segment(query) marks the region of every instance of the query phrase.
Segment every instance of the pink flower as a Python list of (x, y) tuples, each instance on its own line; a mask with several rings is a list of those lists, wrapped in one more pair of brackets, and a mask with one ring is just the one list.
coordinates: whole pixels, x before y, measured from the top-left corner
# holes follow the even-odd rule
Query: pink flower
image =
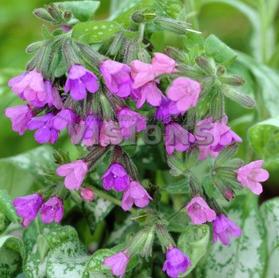
[(137, 132), (143, 131), (146, 127), (146, 118), (140, 114), (131, 110), (132, 109), (126, 108), (122, 108), (117, 114), (117, 116), (121, 132), (123, 138), (127, 139), (131, 137)]
[(166, 124), (165, 137), (165, 145), (168, 155), (173, 155), (174, 151), (183, 152), (187, 151), (190, 147), (195, 141), (195, 139), (193, 135), (177, 123), (171, 123), (167, 125)]
[(235, 133), (231, 129), (227, 124), (228, 120), (226, 116), (220, 121), (214, 122), (211, 117), (205, 119), (197, 123), (196, 129), (195, 131), (195, 135), (200, 152), (199, 160), (207, 159), (208, 156), (217, 157), (220, 152), (227, 146), (231, 145), (237, 142), (242, 142), (242, 139)]
[(180, 77), (176, 79), (175, 79), (169, 87), (167, 91), (167, 94), (168, 98), (176, 103), (176, 107), (179, 112), (183, 114), (191, 108), (196, 106), (198, 101), (201, 90), (201, 86), (200, 83), (194, 80), (184, 77)]
[(95, 195), (92, 189), (90, 188), (81, 188), (80, 191), (80, 195), (82, 199), (88, 202), (93, 201), (95, 197)]
[(215, 211), (211, 209), (203, 198), (199, 196), (196, 196), (188, 203), (186, 207), (187, 213), (191, 219), (192, 223), (196, 225), (199, 225), (207, 222), (211, 222), (216, 219), (216, 215)]
[(237, 170), (237, 179), (243, 186), (248, 188), (254, 193), (258, 195), (260, 195), (263, 191), (262, 187), (261, 182), (265, 182), (269, 178), (269, 174), (267, 170), (263, 169), (262, 168), (264, 161), (262, 160), (258, 160), (245, 165)]
[(53, 222), (60, 223), (63, 217), (64, 211), (63, 201), (58, 197), (56, 196), (54, 196), (52, 197), (42, 205), (40, 212), (41, 214), (41, 218), (43, 223), (48, 224)]
[(156, 82), (154, 81), (150, 82), (148, 82), (148, 83), (139, 88), (134, 90), (132, 94), (132, 98), (136, 101), (136, 106), (138, 109), (142, 107), (144, 104), (146, 102), (152, 106), (156, 107), (160, 106), (163, 96), (162, 92), (161, 91), (157, 86)]
[(170, 74), (175, 72), (176, 63), (173, 59), (162, 53), (155, 53), (153, 59), (152, 58), (152, 63), (153, 73), (154, 71), (156, 75), (166, 74)]
[(223, 245), (229, 245), (232, 237), (237, 237), (241, 236), (241, 229), (232, 221), (224, 215), (222, 214), (223, 215), (218, 215), (214, 221), (213, 222), (213, 241), (215, 242), (219, 239)]
[(150, 64), (145, 63), (138, 60), (134, 60), (131, 64), (131, 74), (134, 80), (133, 87), (135, 89), (137, 89), (145, 85), (150, 82), (155, 80), (156, 76), (156, 74), (153, 69), (152, 65)]
[(131, 93), (132, 89), (132, 85), (131, 70), (129, 66), (115, 61), (110, 60), (106, 60), (101, 64), (100, 69), (101, 72), (105, 82), (106, 86), (109, 90), (111, 92), (120, 97), (128, 97)]
[(100, 127), (101, 122), (94, 114), (90, 114), (86, 117), (85, 121), (85, 125), (84, 132), (82, 139), (82, 144), (86, 146), (91, 146), (96, 145), (99, 143), (99, 139)]
[(129, 261), (129, 259), (128, 255), (126, 251), (121, 251), (123, 252), (119, 252), (112, 256), (105, 258), (104, 263), (104, 265), (110, 268), (113, 274), (114, 275), (118, 277), (123, 277), (126, 271), (127, 266)]
[(75, 113), (70, 109), (64, 109), (55, 115), (55, 116), (53, 120), (53, 126), (56, 130), (60, 130), (60, 131), (66, 128), (70, 125), (75, 121), (76, 117)]
[(143, 208), (147, 206), (152, 198), (140, 183), (136, 182), (137, 181), (132, 181), (130, 184), (128, 189), (124, 192), (121, 206), (123, 210), (127, 211), (131, 209), (134, 203), (138, 208)]
[(119, 145), (122, 141), (123, 138), (122, 137), (120, 129), (118, 123), (112, 120), (108, 120), (110, 121), (104, 121), (102, 124), (100, 132), (100, 145), (103, 147), (105, 147), (109, 145)]
[(42, 107), (46, 104), (48, 100), (48, 96), (47, 92), (42, 74), (34, 69), (34, 70), (25, 73), (15, 77), (11, 79), (8, 83), (13, 92), (14, 92), (21, 98), (27, 101), (31, 104), (36, 107)]
[(5, 110), (5, 115), (11, 120), (12, 124), (12, 129), (16, 132), (17, 132), (21, 135), (23, 135), (25, 131), (26, 131), (28, 127), (28, 123), (29, 123), (32, 117), (32, 112), (28, 105), (19, 105), (21, 106), (10, 107)]
[(56, 172), (58, 176), (65, 177), (64, 184), (67, 189), (72, 190), (79, 189), (82, 184), (85, 177), (88, 171), (88, 167), (87, 163), (82, 160), (78, 160), (67, 164), (62, 165), (57, 168)]

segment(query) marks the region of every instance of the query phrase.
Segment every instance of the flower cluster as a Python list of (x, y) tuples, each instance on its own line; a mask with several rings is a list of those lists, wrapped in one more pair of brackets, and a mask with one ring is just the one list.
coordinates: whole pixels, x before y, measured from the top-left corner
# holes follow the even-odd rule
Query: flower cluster
[[(106, 150), (120, 148), (124, 141), (130, 139), (147, 128), (147, 117), (132, 109), (130, 103), (135, 102), (136, 109), (141, 109), (145, 104), (149, 106), (154, 117), (164, 128), (164, 142), (167, 155), (171, 156), (178, 152), (187, 153), (195, 149), (199, 151), (199, 161), (204, 161), (217, 158), (226, 148), (242, 141), (240, 137), (228, 127), (228, 119), (226, 115), (217, 120), (209, 115), (201, 117), (189, 127), (185, 128), (183, 120), (190, 110), (196, 109), (202, 96), (203, 87), (201, 83), (186, 76), (179, 74), (177, 62), (165, 54), (155, 53), (149, 64), (136, 59), (129, 64), (125, 64), (105, 58), (93, 72), (80, 64), (72, 64), (65, 75), (67, 80), (49, 81), (36, 68), (11, 79), (9, 85), (13, 92), (27, 104), (6, 108), (6, 116), (11, 119), (13, 130), (22, 135), (28, 130), (35, 131), (34, 136), (36, 141), (41, 144), (49, 143), (54, 144), (63, 130), (67, 130), (72, 143), (84, 146), (90, 152), (87, 156), (60, 166), (56, 169), (57, 176), (64, 178), (64, 187), (70, 191), (79, 190), (80, 198), (89, 203), (95, 199), (95, 194), (91, 188), (82, 186), (95, 161), (92, 157), (92, 149), (97, 146), (101, 151), (101, 156)], [(154, 198), (129, 171), (123, 162), (121, 153), (112, 159), (110, 165), (102, 175), (102, 186), (105, 191), (114, 191), (122, 194), (121, 208), (128, 212), (134, 206), (141, 208), (147, 207)], [(228, 246), (232, 237), (240, 237), (241, 229), (219, 209), (201, 189), (191, 195), (191, 199), (185, 208), (190, 220), (194, 226), (212, 222), (213, 230), (213, 240)], [(17, 213), (22, 219), (22, 226), (27, 227), (40, 212), (42, 223), (61, 222), (63, 215), (63, 197), (54, 195), (46, 197), (36, 194), (16, 198), (13, 203)], [(234, 170), (232, 175), (239, 184), (257, 194), (262, 192), (261, 182), (267, 181), (269, 174), (263, 167), (263, 161), (256, 161)], [(190, 258), (171, 243), (167, 248), (166, 259), (163, 269), (169, 277), (177, 277), (191, 266)], [(111, 269), (114, 275), (123, 277), (131, 255), (127, 249), (105, 259), (104, 264)], [(229, 189), (225, 198), (232, 199), (234, 192)], [(163, 82), (165, 76), (168, 82)]]

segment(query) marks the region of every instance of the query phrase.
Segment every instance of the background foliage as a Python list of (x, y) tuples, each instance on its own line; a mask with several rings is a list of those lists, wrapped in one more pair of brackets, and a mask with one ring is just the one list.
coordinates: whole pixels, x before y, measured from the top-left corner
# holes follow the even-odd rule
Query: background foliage
[[(244, 140), (244, 144), (240, 147), (239, 154), (245, 161), (260, 158), (265, 160), (265, 165), (271, 173), (271, 177), (265, 188), (262, 201), (279, 195), (279, 144), (279, 32), (279, 0), (184, 0), (190, 20), (194, 28), (200, 29), (206, 37), (211, 34), (215, 35), (207, 38), (205, 44), (207, 53), (215, 58), (218, 62), (223, 63), (238, 55), (237, 61), (231, 66), (231, 70), (243, 76), (246, 82), (243, 90), (257, 100), (257, 111), (246, 110), (231, 102), (227, 101), (226, 110), (231, 120), (231, 126)], [(39, 185), (37, 169), (51, 165), (52, 149), (48, 147), (38, 147), (30, 133), (20, 137), (11, 130), (9, 121), (3, 116), (4, 109), (16, 101), (6, 86), (7, 79), (22, 71), (29, 57), (23, 50), (28, 44), (41, 38), (43, 32), (38, 20), (30, 14), (33, 9), (51, 1), (31, 0), (22, 1), (14, 0), (0, 0), (0, 128), (1, 132), (0, 147), (0, 209), (0, 231), (5, 221), (16, 221), (17, 217), (10, 204), (9, 198), (33, 192)], [(237, 199), (230, 210), (231, 217), (241, 224), (244, 235), (227, 249), (215, 244), (209, 255), (204, 258), (209, 240), (209, 233), (204, 226), (198, 231), (185, 231), (185, 235), (181, 234), (177, 244), (194, 259), (193, 264), (200, 262), (192, 275), (198, 277), (278, 277), (278, 270), (276, 266), (279, 256), (279, 201), (275, 198), (266, 202), (259, 207), (258, 200), (248, 194)], [(56, 274), (62, 273), (76, 277), (89, 277), (91, 270), (101, 269), (102, 258), (113, 253), (108, 249), (101, 249), (89, 257), (78, 239), (94, 249), (102, 240), (106, 225), (103, 219), (112, 209), (111, 203), (95, 203), (102, 211), (101, 215), (95, 215), (95, 223), (91, 223), (94, 233), (92, 237), (83, 220), (77, 221), (78, 216), (65, 219), (66, 224), (75, 223), (76, 231), (68, 225), (62, 228), (54, 225), (47, 228), (41, 227), (39, 223), (34, 223), (23, 235), (23, 242), (33, 250), (30, 256), (26, 256), (22, 241), (6, 232), (0, 239), (0, 258), (2, 275), (13, 273), (24, 263), (24, 269), (29, 277), (40, 277), (42, 259), (48, 254), (44, 262), (48, 277), (63, 277)], [(198, 40), (190, 36), (183, 42), (169, 33), (165, 32), (154, 34), (153, 39), (160, 51), (167, 44), (199, 50)], [(128, 3), (139, 2), (130, 0), (102, 0), (95, 19), (112, 18), (116, 17)], [(70, 157), (76, 157), (77, 149), (71, 145), (66, 138), (61, 138), (56, 147), (70, 153)], [(111, 236), (111, 244), (121, 242), (121, 233), (114, 232)], [(76, 38), (85, 33), (83, 23), (74, 30)], [(98, 39), (89, 28), (89, 32), (83, 39), (91, 42)], [(158, 171), (155, 182), (164, 186), (164, 175)], [(147, 269), (137, 277), (150, 277)], [(148, 169), (154, 162), (148, 161), (142, 167)], [(173, 225), (173, 231), (181, 231), (181, 227)], [(123, 230), (129, 229), (129, 223), (125, 223)], [(192, 233), (192, 239), (189, 244), (189, 237)], [(175, 12), (175, 3), (173, 9), (169, 12)], [(75, 261), (76, 268), (71, 268)], [(5, 269), (5, 263), (10, 266)], [(38, 240), (34, 242), (35, 235)]]

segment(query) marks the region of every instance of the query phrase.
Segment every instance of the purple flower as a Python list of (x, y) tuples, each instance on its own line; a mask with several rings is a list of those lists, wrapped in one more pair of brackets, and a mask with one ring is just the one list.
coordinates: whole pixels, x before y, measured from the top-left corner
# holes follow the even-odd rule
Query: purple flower
[(175, 102), (172, 101), (165, 97), (164, 97), (161, 102), (160, 106), (157, 108), (155, 116), (156, 119), (161, 121), (165, 124), (171, 123), (170, 122), (172, 118), (172, 115), (178, 115), (179, 113), (179, 111), (177, 110)]
[(43, 202), (43, 198), (38, 194), (36, 193), (34, 194), (15, 198), (12, 203), (15, 208), (17, 215), (21, 217), (22, 219), (22, 224), (25, 228), (26, 227), (35, 219), (40, 208)]
[(268, 171), (262, 168), (263, 166), (264, 161), (262, 160), (258, 160), (245, 165), (237, 170), (237, 179), (243, 186), (248, 188), (254, 193), (258, 195), (260, 195), (263, 191), (261, 183), (269, 179), (269, 175)]
[(176, 278), (182, 273), (186, 272), (189, 267), (191, 264), (190, 258), (179, 249), (174, 247), (172, 247), (167, 251), (166, 258), (166, 259), (163, 266), (163, 271), (167, 273), (168, 276), (172, 278)]
[(100, 145), (103, 147), (105, 147), (109, 145), (119, 145), (122, 141), (123, 138), (122, 137), (120, 129), (118, 123), (112, 120), (106, 121), (107, 120), (103, 121), (100, 132)]
[(58, 197), (56, 196), (54, 196), (52, 197), (42, 205), (40, 212), (41, 214), (41, 218), (43, 223), (48, 224), (53, 222), (60, 223), (63, 217), (64, 211), (63, 201)]
[(200, 83), (194, 80), (184, 77), (180, 77), (176, 79), (175, 79), (169, 87), (167, 91), (167, 94), (168, 98), (176, 103), (176, 107), (178, 111), (182, 114), (183, 114), (191, 108), (196, 106), (201, 91), (201, 87)]
[(22, 136), (27, 129), (29, 127), (27, 126), (32, 117), (32, 112), (28, 105), (19, 105), (21, 106), (10, 107), (5, 110), (5, 115), (10, 119), (12, 123), (12, 127), (13, 131), (18, 132)]
[(91, 93), (95, 93), (98, 91), (99, 87), (99, 83), (97, 78), (95, 74), (85, 68), (81, 65), (72, 65), (70, 69), (69, 70), (67, 79), (64, 88), (65, 92), (70, 92), (71, 97), (75, 100), (79, 101), (85, 99), (87, 95), (87, 91)]
[(174, 153), (174, 151), (183, 152), (187, 151), (190, 147), (195, 141), (195, 140), (194, 136), (177, 123), (171, 123), (166, 126), (165, 135), (165, 145), (168, 155), (170, 155)]
[(75, 113), (72, 110), (68, 109), (64, 109), (57, 113), (53, 119), (53, 126), (55, 129), (60, 131), (66, 128), (70, 125), (75, 121), (76, 117)]
[(191, 219), (192, 223), (196, 225), (199, 225), (207, 222), (211, 222), (216, 219), (216, 214), (214, 210), (211, 209), (203, 198), (199, 196), (196, 196), (187, 204), (186, 209), (187, 213)]
[(49, 107), (55, 106), (54, 107), (59, 110), (62, 109), (63, 105), (63, 103), (59, 94), (58, 90), (53, 86), (52, 85), (50, 81), (45, 81), (45, 89), (47, 96), (47, 103)]
[(143, 131), (146, 127), (146, 118), (140, 114), (131, 110), (132, 109), (126, 108), (122, 108), (117, 114), (117, 116), (121, 132), (123, 138), (127, 139), (131, 137), (137, 132)]
[(235, 143), (236, 142), (242, 142), (241, 138), (235, 133), (231, 129), (227, 124), (227, 117), (223, 117), (222, 121), (213, 122), (211, 117), (203, 120), (197, 123), (195, 134), (200, 152), (200, 156), (199, 159), (202, 160), (208, 157), (208, 156), (217, 157), (218, 155), (225, 147)]
[(14, 92), (21, 98), (27, 101), (31, 104), (36, 107), (42, 107), (47, 103), (48, 99), (47, 90), (45, 89), (45, 85), (43, 77), (41, 73), (35, 70), (32, 70), (32, 71), (24, 73), (11, 79), (8, 83), (13, 92)]
[(35, 134), (34, 135), (36, 141), (41, 144), (49, 143), (54, 144), (57, 140), (59, 135), (59, 131), (53, 127), (53, 120), (55, 116), (51, 113), (42, 116), (34, 117), (33, 117), (28, 124), (28, 129), (31, 130), (36, 130)]
[(117, 253), (116, 254), (109, 257), (105, 258), (104, 263), (104, 265), (110, 268), (113, 274), (114, 275), (118, 277), (123, 277), (125, 273), (129, 260), (129, 259), (128, 255), (126, 251), (122, 251)]
[(67, 189), (72, 190), (79, 189), (82, 184), (85, 177), (88, 171), (88, 167), (87, 163), (82, 160), (78, 160), (70, 163), (59, 166), (56, 171), (57, 175), (60, 176), (65, 177), (64, 184)]
[(155, 74), (157, 75), (166, 74), (170, 74), (175, 72), (176, 63), (173, 59), (162, 53), (155, 53), (153, 58), (152, 60), (152, 64), (153, 72), (157, 73)]
[(84, 133), (82, 139), (82, 144), (86, 146), (90, 146), (97, 145), (99, 142), (100, 126), (101, 122), (95, 115), (91, 114), (86, 117), (85, 124)]
[(132, 97), (136, 102), (136, 106), (138, 109), (142, 107), (144, 104), (146, 102), (152, 106), (156, 107), (160, 106), (163, 96), (162, 92), (161, 91), (157, 86), (156, 82), (154, 81), (146, 84), (139, 88), (135, 89), (132, 93)]
[(93, 190), (90, 188), (81, 188), (80, 191), (80, 195), (82, 199), (88, 202), (90, 202), (94, 200), (95, 196)]
[(130, 184), (128, 189), (124, 192), (121, 206), (124, 211), (129, 211), (132, 207), (134, 203), (136, 207), (143, 208), (147, 206), (152, 199), (151, 197), (141, 184), (133, 180)]
[(68, 132), (70, 136), (72, 144), (80, 144), (83, 138), (85, 132), (86, 126), (85, 120), (82, 119), (78, 117), (76, 117), (74, 122), (68, 126)]
[(225, 216), (225, 215), (222, 214), (217, 216), (217, 217), (213, 222), (213, 241), (215, 242), (219, 239), (223, 245), (229, 245), (232, 237), (237, 237), (241, 236), (241, 230), (235, 223)]
[(105, 82), (106, 86), (109, 90), (111, 92), (118, 96), (123, 98), (127, 97), (131, 94), (132, 90), (132, 85), (131, 70), (129, 66), (115, 61), (110, 60), (106, 60), (101, 64), (100, 69), (101, 72)]
[(121, 192), (127, 190), (129, 186), (130, 182), (130, 178), (124, 167), (119, 163), (112, 163), (108, 169), (106, 171), (102, 177), (103, 186), (105, 190), (109, 190), (113, 189), (116, 191)]

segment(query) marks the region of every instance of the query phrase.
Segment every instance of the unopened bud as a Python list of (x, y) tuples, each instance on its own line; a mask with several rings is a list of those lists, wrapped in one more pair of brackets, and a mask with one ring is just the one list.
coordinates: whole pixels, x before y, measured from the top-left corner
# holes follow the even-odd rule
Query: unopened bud
[(157, 224), (156, 227), (156, 234), (163, 249), (163, 250), (167, 250), (170, 246), (175, 246), (175, 243), (172, 237), (168, 231), (165, 225), (161, 224)]
[(183, 51), (180, 49), (179, 49), (172, 47), (168, 47), (166, 50), (166, 54), (175, 60), (179, 62), (184, 63), (188, 60), (187, 54)]
[(92, 189), (90, 188), (81, 188), (80, 191), (80, 195), (83, 200), (89, 202), (93, 201), (95, 199), (95, 195)]
[(55, 22), (55, 20), (47, 10), (43, 8), (38, 8), (34, 10), (33, 13), (35, 16), (45, 21), (53, 23)]
[(163, 17), (157, 17), (154, 19), (154, 23), (160, 27), (166, 30), (179, 34), (186, 34), (188, 30), (187, 30), (189, 26), (188, 24), (182, 21), (176, 20), (171, 18)]
[(223, 193), (224, 196), (226, 200), (231, 201), (234, 197), (234, 193), (231, 189), (227, 188), (226, 188)]
[(119, 53), (120, 50), (123, 45), (125, 40), (123, 32), (118, 32), (120, 33), (117, 33), (114, 37), (110, 46), (108, 50), (108, 55), (115, 56)]
[(55, 20), (57, 24), (61, 22), (62, 20), (63, 14), (62, 16), (63, 11), (58, 8), (60, 7), (56, 6), (58, 5), (52, 4), (47, 7), (47, 10), (49, 13)]
[(203, 56), (200, 56), (196, 58), (196, 62), (199, 67), (205, 72), (212, 75), (213, 73), (215, 76), (216, 70), (216, 66), (214, 60), (212, 58), (208, 58)]
[(137, 11), (137, 12), (134, 13), (131, 18), (132, 18), (132, 20), (136, 23), (143, 23), (144, 21), (144, 16), (142, 12)]
[(228, 85), (235, 86), (242, 86), (245, 82), (246, 81), (239, 76), (235, 75), (225, 75), (227, 76), (222, 76), (220, 77), (220, 81)]

